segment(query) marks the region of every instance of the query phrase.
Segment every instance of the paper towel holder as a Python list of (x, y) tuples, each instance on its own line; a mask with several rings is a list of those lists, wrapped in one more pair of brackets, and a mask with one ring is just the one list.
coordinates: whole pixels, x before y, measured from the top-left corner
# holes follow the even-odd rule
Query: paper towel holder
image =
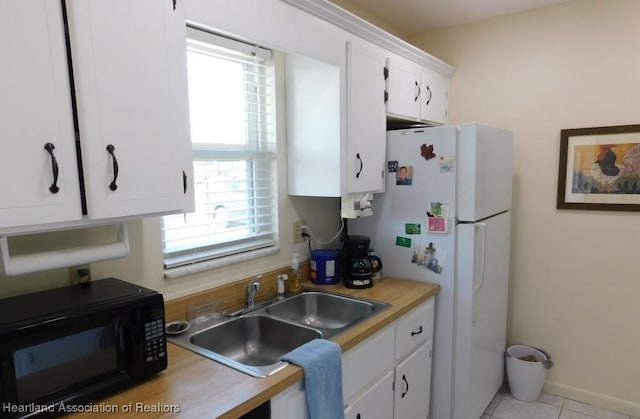
[(124, 222), (117, 224), (117, 241), (112, 243), (65, 248), (28, 254), (10, 256), (8, 236), (0, 236), (0, 254), (5, 276), (14, 276), (54, 269), (80, 265), (125, 257), (129, 254), (130, 248), (129, 242), (128, 223)]

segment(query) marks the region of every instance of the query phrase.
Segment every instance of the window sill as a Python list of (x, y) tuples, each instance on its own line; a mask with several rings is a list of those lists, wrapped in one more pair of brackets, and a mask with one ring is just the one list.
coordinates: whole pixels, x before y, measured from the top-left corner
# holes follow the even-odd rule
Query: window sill
[(167, 269), (165, 269), (164, 274), (165, 279), (173, 279), (206, 271), (263, 257), (279, 253), (280, 248), (274, 245), (273, 247), (263, 248), (218, 258), (205, 261), (196, 262), (188, 265)]

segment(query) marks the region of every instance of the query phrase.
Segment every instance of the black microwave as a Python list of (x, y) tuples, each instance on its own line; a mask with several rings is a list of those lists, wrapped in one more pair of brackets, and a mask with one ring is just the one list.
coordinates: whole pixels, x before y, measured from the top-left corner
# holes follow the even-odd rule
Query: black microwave
[(139, 382), (165, 369), (167, 365), (163, 296), (159, 293), (115, 278), (106, 278), (85, 284), (52, 289), (0, 300), (0, 418), (17, 418), (40, 416), (56, 416), (72, 411), (77, 411), (101, 397)]

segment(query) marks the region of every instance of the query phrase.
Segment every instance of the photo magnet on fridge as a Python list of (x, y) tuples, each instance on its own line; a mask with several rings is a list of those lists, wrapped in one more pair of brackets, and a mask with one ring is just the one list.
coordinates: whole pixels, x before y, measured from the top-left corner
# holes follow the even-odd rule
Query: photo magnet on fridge
[(414, 248), (411, 262), (416, 264), (421, 268), (429, 270), (438, 274), (441, 274), (444, 268), (444, 262), (446, 258), (446, 252), (437, 250), (432, 241), (426, 246), (418, 244)]
[(396, 173), (396, 185), (412, 185), (413, 171), (413, 166), (401, 166)]

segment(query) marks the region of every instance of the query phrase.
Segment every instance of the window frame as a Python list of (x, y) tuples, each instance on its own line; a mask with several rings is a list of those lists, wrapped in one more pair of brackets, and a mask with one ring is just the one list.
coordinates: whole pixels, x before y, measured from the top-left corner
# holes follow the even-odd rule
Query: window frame
[[(257, 133), (259, 138), (251, 140), (247, 137), (247, 145), (238, 145), (214, 143), (192, 143), (193, 161), (202, 160), (222, 161), (226, 160), (245, 161), (253, 167), (247, 172), (252, 174), (252, 191), (262, 190), (265, 194), (248, 198), (255, 201), (248, 209), (254, 213), (247, 215), (255, 220), (261, 217), (268, 217), (266, 225), (272, 227), (266, 232), (255, 232), (248, 237), (227, 240), (226, 242), (195, 245), (187, 248), (167, 250), (165, 242), (165, 218), (161, 221), (162, 235), (162, 250), (166, 278), (176, 277), (199, 271), (227, 265), (279, 252), (278, 242), (277, 173), (276, 163), (277, 159), (276, 148), (277, 134), (275, 126), (276, 122), (276, 74), (278, 70), (271, 51), (264, 48), (251, 45), (197, 28), (187, 26), (187, 44), (213, 44), (226, 50), (222, 55), (232, 60), (238, 60), (233, 51), (226, 51), (235, 48), (238, 54), (244, 54), (254, 58), (258, 57), (266, 63), (256, 63), (257, 67), (247, 73), (247, 67), (253, 63), (243, 63), (245, 74), (257, 74), (256, 68), (263, 68), (271, 74), (258, 74), (258, 76), (270, 81), (271, 86), (265, 83), (271, 103), (264, 103), (259, 100), (251, 102), (250, 95), (266, 95), (262, 91), (248, 91), (247, 86), (263, 85), (263, 81), (245, 80), (245, 116), (251, 114), (248, 103), (259, 108), (254, 113), (258, 118), (252, 124), (250, 116), (246, 118), (246, 133)], [(256, 220), (250, 223), (251, 228), (262, 225)], [(264, 199), (267, 203), (256, 205), (256, 199)], [(254, 175), (257, 173), (267, 173), (265, 177)], [(272, 133), (268, 129), (269, 124), (274, 128)], [(270, 107), (269, 113), (262, 111)]]

